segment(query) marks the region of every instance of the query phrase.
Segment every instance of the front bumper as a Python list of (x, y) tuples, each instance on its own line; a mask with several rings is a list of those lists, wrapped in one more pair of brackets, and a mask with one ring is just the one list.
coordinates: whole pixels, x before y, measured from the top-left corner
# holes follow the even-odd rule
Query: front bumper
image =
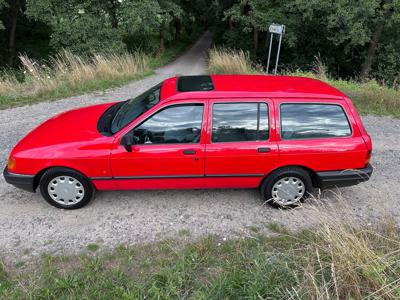
[(354, 185), (369, 180), (373, 172), (373, 168), (370, 164), (366, 168), (360, 169), (354, 169), (338, 171), (317, 172), (320, 188), (325, 189), (323, 188), (336, 187), (342, 187)]
[(34, 183), (34, 175), (28, 175), (11, 173), (9, 172), (7, 167), (6, 167), (3, 172), (3, 176), (4, 176), (6, 182), (24, 190), (31, 192), (35, 192)]

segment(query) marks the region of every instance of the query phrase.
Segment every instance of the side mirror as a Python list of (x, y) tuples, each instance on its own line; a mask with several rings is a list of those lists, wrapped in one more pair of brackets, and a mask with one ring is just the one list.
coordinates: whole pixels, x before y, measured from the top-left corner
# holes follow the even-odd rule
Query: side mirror
[(136, 144), (132, 133), (126, 135), (122, 138), (121, 143), (125, 148), (127, 152), (132, 152), (132, 145)]

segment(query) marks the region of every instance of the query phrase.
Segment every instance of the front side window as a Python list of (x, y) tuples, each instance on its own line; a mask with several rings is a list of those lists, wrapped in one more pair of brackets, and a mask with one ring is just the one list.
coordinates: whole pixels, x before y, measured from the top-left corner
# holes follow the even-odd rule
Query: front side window
[(133, 134), (136, 144), (163, 144), (186, 143), (199, 143), (200, 141), (204, 107), (203, 104), (186, 104), (184, 105), (177, 105), (168, 107), (156, 113), (133, 130)]
[(302, 139), (319, 138), (340, 137), (351, 136), (351, 129), (347, 118), (343, 109), (340, 105), (330, 104), (321, 104), (294, 103), (290, 104), (281, 104), (281, 135), (283, 139)]
[(267, 140), (269, 137), (269, 128), (268, 107), (266, 103), (220, 103), (213, 106), (212, 127), (212, 142), (231, 142)]

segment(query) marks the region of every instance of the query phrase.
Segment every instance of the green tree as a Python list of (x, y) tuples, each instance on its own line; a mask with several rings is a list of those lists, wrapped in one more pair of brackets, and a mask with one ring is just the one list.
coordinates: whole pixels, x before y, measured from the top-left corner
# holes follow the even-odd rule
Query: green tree
[(17, 52), (24, 52), (34, 58), (44, 58), (51, 53), (66, 49), (78, 54), (91, 54), (101, 52), (120, 52), (140, 49), (147, 52), (163, 51), (165, 47), (182, 38), (183, 32), (185, 40), (193, 31), (213, 19), (206, 13), (210, 8), (210, 0), (67, 0), (0, 0), (0, 43), (6, 47), (0, 48), (0, 66), (14, 60)]
[(13, 64), (16, 52), (16, 31), (18, 19), (23, 4), (21, 0), (14, 0), (12, 4), (10, 6), (11, 10), (10, 11), (10, 18), (9, 39), (8, 47), (9, 53), (9, 59), (8, 64), (11, 65)]
[[(315, 56), (321, 55), (331, 71), (338, 75), (367, 78), (372, 68), (372, 74), (376, 74), (376, 68), (385, 69), (374, 61), (376, 56), (386, 61), (396, 61), (397, 54), (400, 50), (397, 40), (400, 15), (400, 0), (366, 0), (362, 1), (344, 0), (329, 1), (317, 0), (283, 0), (279, 1), (271, 0), (219, 0), (214, 2), (214, 6), (218, 8), (224, 7), (221, 19), (224, 24), (224, 32), (221, 40), (231, 46), (245, 48), (252, 53), (258, 54), (258, 59), (265, 59), (265, 51), (260, 51), (260, 40), (268, 44), (266, 28), (271, 23), (284, 23), (287, 29), (282, 50), (282, 63), (293, 68), (311, 66)], [(263, 37), (259, 35), (264, 32)]]
[(398, 25), (400, 2), (399, 0), (366, 0), (362, 1), (342, 0), (328, 2), (321, 6), (321, 1), (317, 0), (296, 0), (296, 6), (295, 11), (300, 12), (303, 16), (304, 23), (317, 19), (320, 19), (317, 24), (318, 28), (322, 29), (322, 36), (328, 39), (332, 44), (332, 49), (341, 49), (344, 51), (343, 55), (349, 57), (350, 55), (357, 56), (357, 72), (362, 80), (368, 77), (370, 72), (379, 43), (393, 44), (394, 40), (382, 40), (382, 36), (384, 29), (394, 25)]
[(158, 0), (159, 5), (161, 9), (160, 13), (157, 15), (160, 25), (160, 50), (162, 53), (165, 49), (165, 40), (172, 40), (171, 30), (171, 24), (176, 20), (181, 21), (183, 16), (183, 11), (179, 5), (173, 1), (165, 0)]
[[(0, 0), (0, 11), (4, 8), (5, 8), (7, 4), (5, 0)], [(0, 30), (3, 30), (5, 28), (3, 23), (1, 19), (0, 21)]]
[[(31, 17), (44, 22), (52, 28), (51, 43), (55, 49), (65, 48), (78, 53), (109, 51), (119, 52), (125, 50), (124, 37), (131, 34), (150, 35), (159, 35), (159, 48), (162, 52), (165, 47), (165, 42), (172, 39), (171, 28), (173, 24), (179, 25), (184, 15), (183, 11), (178, 2), (170, 0), (148, 0), (144, 1), (134, 0), (127, 0), (123, 1), (113, 0), (102, 1), (88, 0), (79, 1), (75, 0), (28, 0), (27, 12)], [(175, 33), (180, 32), (175, 29)], [(180, 35), (175, 34), (175, 38)]]
[(157, 0), (149, 0), (145, 1), (135, 0), (131, 0), (129, 1), (123, 1), (120, 8), (119, 15), (120, 23), (126, 32), (132, 34), (142, 33), (147, 35), (152, 34), (159, 29), (160, 23), (158, 16), (161, 12), (161, 8)]
[(362, 80), (366, 79), (369, 75), (376, 51), (377, 50), (385, 29), (392, 29), (394, 33), (398, 34), (393, 36), (388, 36), (389, 45), (387, 45), (386, 49), (393, 53), (389, 57), (399, 57), (398, 54), (400, 47), (397, 47), (397, 51), (393, 52), (394, 44), (398, 44), (396, 36), (399, 36), (398, 26), (400, 25), (400, 0), (387, 0), (385, 1), (379, 1), (379, 6), (374, 16), (373, 23), (373, 30), (368, 43), (368, 48), (366, 57), (362, 68), (361, 75)]
[(266, 33), (268, 29), (268, 25), (273, 22), (279, 22), (282, 18), (282, 8), (273, 1), (255, 0), (240, 0), (238, 3), (233, 5), (230, 9), (226, 11), (224, 19), (229, 21), (232, 28), (233, 24), (239, 24), (244, 32), (253, 33), (253, 46), (256, 54), (259, 49), (259, 36), (260, 32)]
[(378, 45), (381, 41), (382, 34), (385, 27), (394, 22), (398, 21), (399, 8), (400, 2), (397, 0), (366, 0), (362, 1), (340, 0), (325, 3), (321, 6), (321, 1), (317, 0), (296, 0), (296, 8), (304, 15), (303, 19), (306, 21), (317, 16), (326, 16), (326, 23), (321, 23), (319, 27), (326, 26), (326, 38), (333, 43), (334, 46), (343, 46), (346, 54), (350, 53), (354, 48), (360, 46), (366, 50), (361, 70), (361, 79), (368, 77)]
[[(158, 35), (159, 39), (159, 48), (160, 52), (164, 52), (166, 41), (179, 38), (180, 26), (184, 13), (181, 7), (177, 2), (165, 0), (149, 0), (145, 1), (133, 0), (128, 1), (124, 1), (121, 6), (120, 15), (121, 23), (126, 31), (131, 34), (135, 34)], [(175, 26), (174, 35), (171, 30)]]
[(51, 39), (51, 44), (57, 51), (64, 48), (79, 54), (110, 51), (115, 52), (121, 52), (125, 50), (125, 45), (122, 40), (122, 36), (118, 27), (118, 23), (116, 18), (117, 14), (115, 10), (115, 16), (110, 13), (110, 9), (114, 9), (109, 1), (100, 2), (92, 0), (86, 0), (82, 1), (74, 0), (27, 0), (27, 14), (37, 20), (43, 21), (50, 26), (52, 30)]

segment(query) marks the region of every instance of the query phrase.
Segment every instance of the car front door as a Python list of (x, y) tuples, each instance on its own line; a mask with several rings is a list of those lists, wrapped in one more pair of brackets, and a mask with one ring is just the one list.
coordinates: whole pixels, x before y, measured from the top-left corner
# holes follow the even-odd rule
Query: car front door
[(200, 188), (204, 187), (204, 170), (205, 140), (204, 127), (206, 116), (206, 101), (189, 102), (175, 104), (169, 104), (163, 107), (130, 130), (126, 135), (132, 135), (134, 142), (132, 146), (132, 152), (128, 152), (119, 140), (112, 151), (111, 156), (111, 165), (113, 178), (118, 189), (149, 189)]
[(227, 100), (214, 100), (210, 101), (210, 114), (208, 122), (206, 154), (205, 185), (210, 188), (230, 187), (253, 188), (258, 186), (266, 175), (275, 168), (278, 163), (279, 152), (277, 144), (275, 140), (275, 119), (273, 113), (273, 101), (257, 99), (229, 99)]

